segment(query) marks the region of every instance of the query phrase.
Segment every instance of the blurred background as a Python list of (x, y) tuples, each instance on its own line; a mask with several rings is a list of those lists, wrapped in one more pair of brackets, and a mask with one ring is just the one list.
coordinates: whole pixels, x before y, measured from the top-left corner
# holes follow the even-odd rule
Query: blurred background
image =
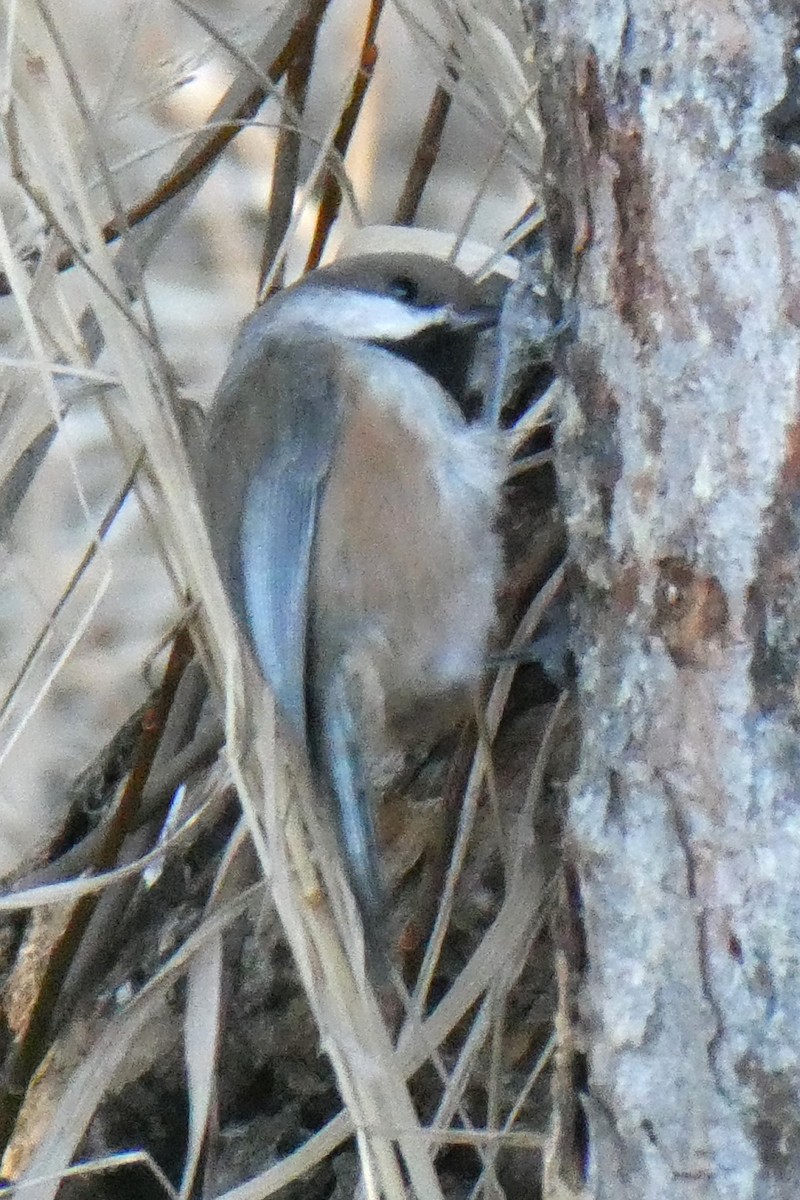
[[(149, 693), (163, 663), (162, 644), (183, 609), (142, 491), (131, 491), (94, 554), (95, 538), (129, 471), (104, 414), (111, 383), (54, 375), (50, 383), (30, 365), (33, 352), (55, 363), (79, 363), (112, 379), (116, 368), (105, 352), (93, 363), (86, 346), (80, 270), (32, 273), (25, 285), (37, 304), (39, 349), (13, 296), (0, 299), (2, 337), (0, 434), (7, 470), (56, 410), (60, 429), (0, 542), (0, 873), (10, 872), (44, 845), (68, 803), (70, 784)], [(375, 71), (345, 158), (357, 211), (345, 201), (325, 252), (328, 259), (359, 224), (390, 224), (437, 85), (445, 75), (451, 47), (460, 40), (460, 72), (436, 161), (414, 223), (468, 237), (494, 248), (532, 202), (534, 128), (529, 111), (531, 57), (521, 20), (512, 4), (430, 2), (386, 5), (379, 21)], [(198, 136), (273, 24), (294, 16), (300, 5), (247, 0), (189, 5), (171, 0), (73, 0), (52, 7), (52, 21), (91, 117), (86, 179), (101, 222), (112, 217), (95, 163), (99, 148), (127, 209), (149, 195)], [(197, 194), (146, 258), (146, 291), (163, 352), (181, 395), (205, 407), (213, 394), (237, 327), (256, 302), (280, 106), (272, 99), (220, 155)], [(59, 146), (48, 128), (15, 131), (11, 90), (37, 87), (37, 29), (9, 4), (4, 17), (4, 139), (0, 203), (7, 245), (3, 265), (47, 262), (62, 246), (26, 193), (53, 169)], [(300, 180), (314, 172), (321, 144), (331, 137), (358, 64), (369, 5), (352, 0), (333, 0), (323, 21), (302, 126)], [(315, 222), (319, 189), (312, 184), (295, 214), (298, 223), (288, 245), (287, 280), (301, 271)], [(74, 589), (67, 592), (86, 553), (94, 557)]]

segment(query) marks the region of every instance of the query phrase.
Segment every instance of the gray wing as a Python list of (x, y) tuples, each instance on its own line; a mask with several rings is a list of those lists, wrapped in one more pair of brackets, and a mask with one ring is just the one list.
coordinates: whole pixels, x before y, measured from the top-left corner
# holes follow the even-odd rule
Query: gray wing
[(299, 338), (247, 337), (247, 330), (217, 393), (207, 447), (204, 494), (213, 546), (232, 603), (282, 711), (298, 735), (306, 742), (306, 673), (309, 579), (319, 503), (336, 443), (342, 408), (335, 367), (336, 344), (315, 338), (312, 331)]

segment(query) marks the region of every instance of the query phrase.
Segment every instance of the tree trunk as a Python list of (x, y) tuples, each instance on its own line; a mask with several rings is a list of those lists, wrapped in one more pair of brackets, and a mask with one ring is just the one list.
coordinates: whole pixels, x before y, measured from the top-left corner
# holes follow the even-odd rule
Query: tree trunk
[[(570, 324), (563, 338), (558, 466), (570, 536), (583, 749), (569, 799), (564, 897), (574, 925), (562, 952), (564, 1010), (556, 1127), (547, 1178), (547, 1194), (654, 1200), (800, 1196), (800, 474), (800, 261), (798, 126), (795, 5), (741, 0), (546, 0), (529, 6), (540, 68), (547, 207), (555, 278)], [(570, 1112), (565, 1079), (579, 1099)]]

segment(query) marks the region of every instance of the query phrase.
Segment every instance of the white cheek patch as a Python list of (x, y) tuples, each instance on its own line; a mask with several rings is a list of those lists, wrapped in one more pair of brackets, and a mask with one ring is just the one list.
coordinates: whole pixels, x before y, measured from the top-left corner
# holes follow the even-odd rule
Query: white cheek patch
[(275, 313), (275, 320), (314, 325), (342, 337), (368, 341), (401, 341), (434, 326), (446, 323), (450, 315), (447, 307), (421, 309), (405, 304), (388, 296), (325, 288), (304, 287), (291, 294), (287, 293)]

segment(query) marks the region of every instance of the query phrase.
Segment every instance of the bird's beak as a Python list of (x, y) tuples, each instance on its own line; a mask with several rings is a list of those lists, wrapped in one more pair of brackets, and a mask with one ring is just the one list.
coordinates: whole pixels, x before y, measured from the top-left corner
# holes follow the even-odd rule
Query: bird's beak
[(491, 328), (496, 325), (499, 319), (499, 308), (495, 305), (479, 305), (467, 310), (448, 309), (446, 324), (453, 330), (458, 331), (462, 330), (476, 332)]

